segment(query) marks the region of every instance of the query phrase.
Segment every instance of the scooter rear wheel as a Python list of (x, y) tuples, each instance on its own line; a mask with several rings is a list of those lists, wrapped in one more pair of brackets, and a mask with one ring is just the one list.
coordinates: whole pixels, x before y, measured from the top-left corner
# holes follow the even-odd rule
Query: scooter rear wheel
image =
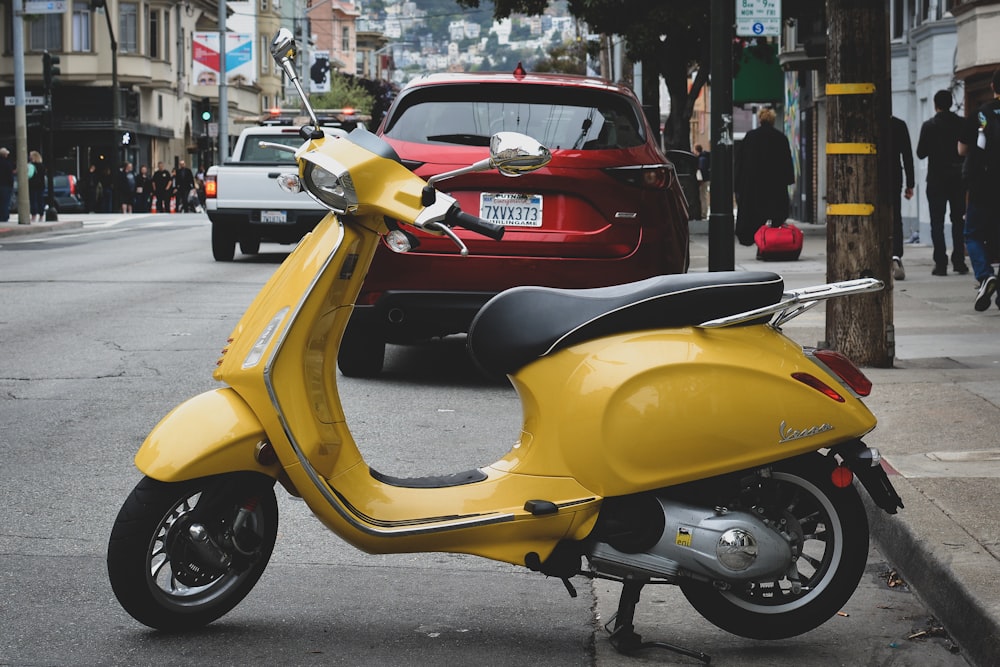
[(733, 634), (755, 639), (781, 639), (799, 635), (817, 627), (838, 612), (853, 594), (867, 564), (869, 534), (866, 514), (858, 492), (853, 486), (838, 488), (831, 483), (832, 461), (817, 454), (776, 465), (770, 477), (759, 477), (759, 486), (741, 495), (740, 508), (762, 514), (763, 518), (782, 524), (797, 537), (795, 541), (801, 552), (797, 565), (802, 587), (797, 593), (788, 577), (772, 581), (757, 581), (722, 591), (702, 582), (686, 581), (680, 585), (685, 597), (700, 614), (715, 625)]
[[(109, 542), (107, 560), (109, 576), (114, 593), (125, 610), (143, 624), (165, 631), (182, 631), (200, 627), (222, 616), (238, 604), (255, 585), (267, 565), (277, 536), (278, 514), (272, 478), (256, 473), (232, 473), (174, 483), (164, 483), (148, 477), (141, 480), (126, 500), (115, 522)], [(242, 522), (234, 527), (234, 522), (241, 513)]]

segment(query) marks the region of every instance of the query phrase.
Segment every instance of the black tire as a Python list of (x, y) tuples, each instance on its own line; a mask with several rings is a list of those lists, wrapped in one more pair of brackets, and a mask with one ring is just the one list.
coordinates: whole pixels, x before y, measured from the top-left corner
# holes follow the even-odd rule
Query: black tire
[(245, 236), (240, 239), (239, 244), (241, 253), (245, 255), (256, 255), (259, 253), (260, 243), (261, 243), (260, 239), (252, 236)]
[[(277, 536), (278, 514), (272, 479), (258, 473), (234, 473), (174, 483), (164, 483), (148, 477), (143, 478), (127, 498), (114, 524), (108, 547), (107, 565), (112, 588), (123, 608), (139, 622), (156, 629), (175, 632), (199, 628), (219, 618), (238, 604), (255, 585), (268, 563)], [(203, 558), (190, 534), (191, 525), (196, 523), (204, 527), (212, 540), (231, 560), (227, 566)], [(243, 526), (234, 537), (232, 524), (242, 508), (251, 508)]]
[(866, 566), (869, 544), (867, 517), (860, 497), (854, 486), (839, 489), (832, 484), (830, 475), (834, 462), (815, 453), (775, 467), (770, 478), (760, 478), (760, 488), (744, 495), (739, 509), (761, 511), (764, 518), (786, 523), (798, 537), (796, 543), (802, 554), (796, 562), (803, 590), (795, 594), (788, 579), (756, 582), (741, 588), (722, 591), (702, 582), (686, 581), (680, 584), (685, 597), (700, 614), (715, 625), (731, 633), (748, 638), (770, 640), (796, 636), (816, 628), (838, 612), (853, 594)]
[(212, 224), (212, 246), (213, 256), (216, 261), (233, 261), (235, 254), (236, 240), (232, 233), (221, 224)]
[(349, 324), (342, 340), (338, 354), (338, 366), (342, 374), (347, 377), (369, 378), (376, 377), (380, 374), (383, 368), (386, 342), (366, 327)]

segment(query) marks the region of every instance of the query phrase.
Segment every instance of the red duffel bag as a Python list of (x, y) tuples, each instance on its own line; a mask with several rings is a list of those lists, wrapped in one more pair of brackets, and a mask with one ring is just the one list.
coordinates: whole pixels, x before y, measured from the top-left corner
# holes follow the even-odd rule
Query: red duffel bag
[(787, 223), (776, 226), (767, 223), (759, 228), (755, 234), (754, 240), (758, 249), (757, 254), (758, 259), (768, 261), (782, 261), (797, 260), (801, 253), (803, 245), (803, 232), (793, 224)]

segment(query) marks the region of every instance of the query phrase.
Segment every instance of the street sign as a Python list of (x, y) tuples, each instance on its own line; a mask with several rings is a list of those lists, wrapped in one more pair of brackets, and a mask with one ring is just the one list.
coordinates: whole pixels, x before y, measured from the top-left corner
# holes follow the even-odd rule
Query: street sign
[(219, 134), (219, 124), (216, 122), (208, 123), (208, 135), (213, 138), (217, 138)]
[[(44, 106), (45, 102), (44, 96), (29, 96), (25, 96), (25, 106)], [(5, 96), (4, 99), (5, 106), (15, 106), (16, 102), (15, 96)]]
[(761, 37), (768, 36), (779, 37), (781, 32), (781, 0), (735, 0), (736, 6), (736, 35), (744, 37)]
[(26, 0), (24, 3), (23, 14), (30, 14), (65, 13), (67, 9), (68, 2), (64, 0)]

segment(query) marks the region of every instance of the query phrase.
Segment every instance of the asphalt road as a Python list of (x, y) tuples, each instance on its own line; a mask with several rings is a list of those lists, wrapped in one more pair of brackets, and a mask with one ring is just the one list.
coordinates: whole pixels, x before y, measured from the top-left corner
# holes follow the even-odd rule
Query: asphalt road
[[(408, 664), (553, 665), (698, 664), (660, 650), (625, 659), (610, 648), (603, 630), (617, 604), (617, 586), (577, 578), (578, 598), (570, 600), (560, 582), (511, 566), (459, 555), (439, 554), (372, 556), (354, 550), (323, 529), (301, 502), (279, 493), (280, 531), (272, 561), (255, 591), (229, 615), (201, 631), (178, 636), (154, 632), (135, 622), (118, 606), (107, 581), (104, 555), (111, 525), (124, 498), (139, 479), (131, 459), (148, 430), (177, 402), (216, 385), (210, 376), (218, 353), (240, 313), (288, 250), (265, 244), (262, 256), (218, 264), (211, 259), (208, 222), (200, 215), (145, 216), (58, 234), (14, 238), (0, 245), (0, 451), (4, 456), (0, 520), (0, 665), (231, 665)], [(388, 474), (407, 476), (463, 470), (501, 457), (516, 435), (521, 415), (517, 397), (507, 385), (482, 379), (466, 360), (460, 339), (412, 347), (391, 347), (386, 374), (378, 380), (341, 380), (347, 417), (372, 466)], [(783, 642), (752, 642), (723, 633), (698, 617), (673, 587), (648, 587), (637, 615), (637, 630), (645, 636), (704, 650), (722, 665), (965, 665), (961, 655), (952, 653), (912, 591), (901, 585), (890, 588), (891, 567), (873, 550), (865, 579), (843, 614), (812, 633)]]

